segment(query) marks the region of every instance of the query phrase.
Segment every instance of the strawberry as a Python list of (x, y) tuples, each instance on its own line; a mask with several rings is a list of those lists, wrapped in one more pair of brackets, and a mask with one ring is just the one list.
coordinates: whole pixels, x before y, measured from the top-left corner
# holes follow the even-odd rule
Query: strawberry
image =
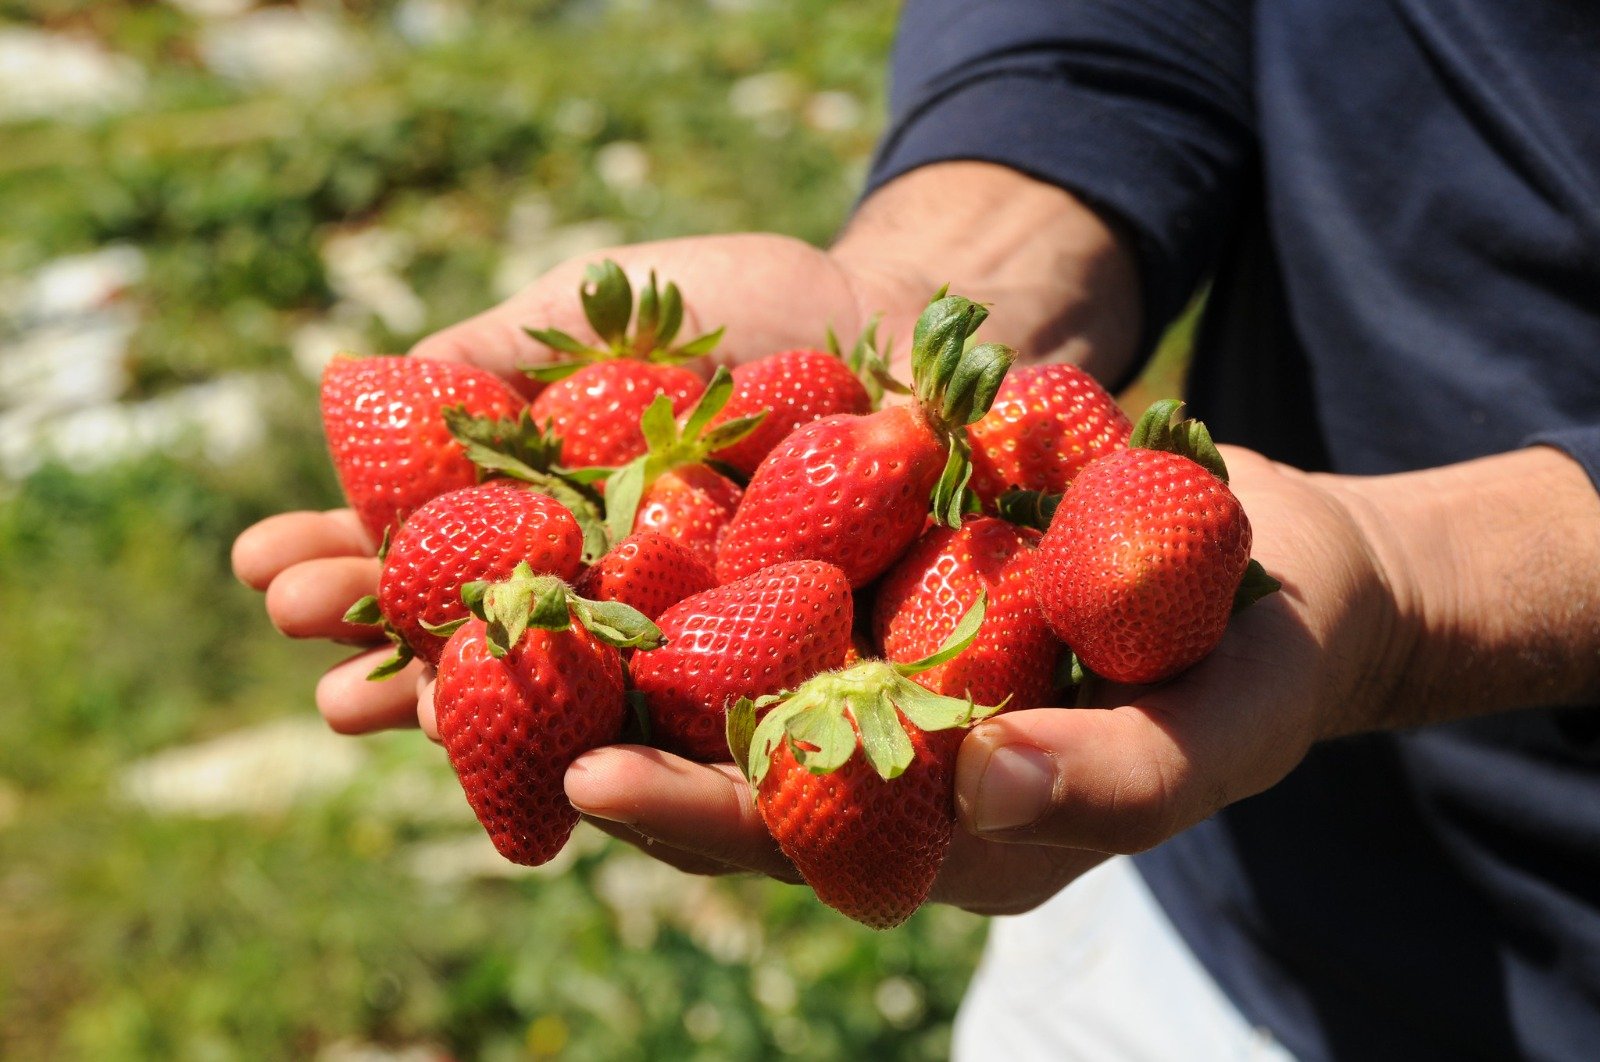
[(634, 530), (654, 530), (687, 546), (708, 566), (714, 565), (717, 545), (742, 496), (738, 485), (704, 463), (714, 450), (747, 436), (763, 422), (764, 413), (712, 424), (735, 390), (730, 372), (720, 366), (680, 426), (674, 419), (674, 410), (668, 399), (659, 395), (640, 418), (640, 433), (646, 441), (646, 451), (610, 476), (606, 485), (607, 523), (613, 537), (619, 540)]
[(693, 552), (671, 539), (651, 531), (640, 531), (624, 539), (585, 571), (573, 589), (588, 599), (621, 602), (634, 608), (653, 621), (670, 606), (716, 585), (714, 573)]
[[(663, 364), (679, 364), (710, 354), (722, 337), (722, 328), (677, 345), (672, 344), (683, 322), (684, 306), (680, 290), (670, 281), (661, 287), (653, 270), (638, 294), (637, 308), (632, 287), (623, 269), (613, 260), (608, 259), (586, 266), (584, 281), (580, 284), (579, 297), (587, 321), (599, 340), (599, 345), (585, 343), (558, 329), (524, 329), (529, 335), (563, 356), (554, 362), (524, 370), (534, 380), (547, 383), (562, 379), (584, 366), (613, 359), (631, 359)], [(634, 320), (634, 329), (629, 331), (629, 320)]]
[(561, 850), (579, 819), (564, 795), (563, 778), (569, 764), (582, 752), (619, 739), (625, 720), (624, 674), (618, 647), (651, 648), (660, 634), (643, 616), (621, 604), (584, 601), (555, 576), (539, 576), (522, 564), (504, 584), (472, 584), (463, 594), (471, 599), (474, 615), (453, 632), (441, 656), (434, 698), (439, 734), (470, 805), (504, 858), (525, 865), (542, 865)]
[(934, 692), (1020, 710), (1049, 704), (1060, 647), (1034, 599), (1031, 584), (1039, 534), (991, 517), (975, 517), (958, 528), (932, 527), (879, 582), (872, 622), (887, 661), (912, 661), (932, 654), (981, 594), (987, 594), (988, 606), (984, 623), (972, 644), (956, 658), (916, 675), (913, 680)]
[(1054, 493), (1062, 493), (1080, 468), (1096, 456), (1125, 447), (1132, 426), (1109, 393), (1086, 371), (1070, 364), (1048, 364), (1015, 368), (1002, 384), (987, 414), (967, 430), (972, 448), (972, 488), (990, 508), (1008, 487)]
[(987, 315), (986, 309), (955, 296), (936, 298), (918, 321), (911, 354), (916, 404), (896, 406), (868, 415), (835, 414), (797, 428), (765, 458), (752, 477), (717, 554), (717, 575), (726, 582), (781, 561), (815, 558), (841, 567), (854, 587), (861, 587), (887, 569), (921, 533), (931, 504), (935, 521), (957, 527), (973, 502), (965, 485), (970, 469), (963, 426), (983, 416), (1015, 353), (992, 343), (965, 349), (965, 342)]
[(955, 825), (953, 785), (955, 759), (967, 726), (995, 710), (934, 693), (911, 681), (909, 676), (947, 660), (971, 641), (983, 619), (982, 598), (935, 655), (914, 663), (892, 664), (872, 659), (843, 671), (816, 676), (791, 694), (739, 701), (729, 715), (727, 743), (753, 787), (758, 811), (772, 836), (822, 902), (871, 927), (882, 929), (900, 924), (924, 902), (948, 850)]
[(396, 646), (396, 655), (373, 671), (371, 678), (387, 678), (416, 656), (436, 666), (446, 638), (433, 631), (467, 615), (460, 588), (473, 581), (505, 579), (519, 563), (528, 563), (533, 570), (572, 580), (581, 569), (583, 535), (570, 511), (553, 499), (507, 480), (499, 480), (442, 494), (416, 510), (384, 548), (378, 595), (360, 600), (345, 615), (346, 622), (379, 624)]
[(656, 532), (672, 538), (691, 550), (700, 561), (709, 567), (715, 564), (717, 546), (723, 532), (738, 506), (742, 492), (736, 483), (705, 465), (691, 465), (663, 474), (644, 491), (633, 525), (636, 530)]
[(877, 382), (886, 374), (885, 359), (875, 351), (875, 324), (861, 335), (848, 359), (841, 353), (836, 338), (829, 332), (829, 350), (797, 349), (780, 352), (735, 367), (732, 371), (734, 391), (726, 406), (713, 421), (713, 425), (737, 418), (766, 413), (761, 423), (747, 438), (717, 451), (713, 457), (749, 476), (771, 450), (800, 425), (834, 414), (867, 414), (875, 408), (874, 390), (862, 378)]
[(693, 595), (663, 612), (657, 620), (667, 644), (634, 660), (631, 671), (634, 686), (646, 699), (654, 741), (666, 750), (704, 762), (726, 761), (725, 718), (726, 708), (741, 697), (757, 697), (799, 685), (814, 674), (841, 665), (851, 644), (853, 603), (844, 573), (826, 563), (802, 561), (777, 565), (740, 580)]
[(562, 360), (525, 370), (531, 378), (550, 385), (535, 398), (532, 409), (535, 421), (562, 439), (562, 460), (569, 466), (618, 466), (643, 453), (646, 444), (638, 429), (641, 415), (657, 394), (670, 395), (675, 413), (687, 407), (703, 391), (703, 381), (680, 364), (709, 354), (720, 340), (721, 328), (680, 345), (672, 345), (684, 317), (683, 297), (673, 282), (661, 289), (653, 272), (639, 293), (636, 313), (634, 293), (628, 278), (616, 261), (606, 260), (588, 267), (579, 293), (585, 316), (600, 342), (592, 346), (556, 329), (528, 329), (528, 334), (556, 350)]
[(1168, 423), (1182, 403), (1166, 399), (1151, 406), (1134, 430), (1129, 449), (1100, 457), (1083, 468), (1061, 500), (1042, 542), (1032, 585), (1050, 628), (1072, 649), (1081, 668), (1119, 683), (1153, 683), (1171, 677), (1204, 658), (1221, 639), (1231, 612), (1278, 587), (1250, 557), (1251, 531), (1247, 516), (1227, 485), (1227, 469), (1204, 427), (1197, 422)]
[(477, 483), (478, 474), (445, 422), (444, 410), (459, 407), (478, 418), (499, 419), (514, 417), (526, 404), (505, 382), (485, 371), (462, 363), (394, 356), (359, 358), (340, 355), (329, 362), (321, 379), (321, 409), (325, 434), (342, 490), (375, 542), (380, 540), (420, 505), (439, 494)]
[(682, 412), (698, 398), (706, 386), (698, 376), (683, 367), (622, 359), (593, 363), (548, 386), (530, 405), (533, 419), (562, 441), (561, 458), (570, 467), (621, 465), (645, 452), (646, 443), (639, 426), (641, 416), (657, 395), (668, 395), (673, 413)]

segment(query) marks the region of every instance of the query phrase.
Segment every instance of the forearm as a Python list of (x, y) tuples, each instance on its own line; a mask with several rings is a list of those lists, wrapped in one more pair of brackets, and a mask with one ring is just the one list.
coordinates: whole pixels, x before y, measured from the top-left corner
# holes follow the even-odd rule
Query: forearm
[(1127, 242), (1110, 224), (1065, 191), (1001, 166), (972, 162), (949, 162), (923, 167), (883, 186), (865, 201), (831, 252), (852, 274), (878, 279), (875, 288), (897, 290), (903, 303), (920, 307), (940, 285), (991, 305), (994, 313), (983, 337), (1018, 347), (1025, 358), (1076, 361), (1104, 381), (1121, 377), (1136, 355), (1141, 319), (1137, 268)]
[(1399, 618), (1381, 686), (1385, 694), (1330, 721), (1329, 735), (1411, 725), (1534, 706), (1600, 702), (1600, 498), (1581, 466), (1555, 448), (1534, 447), (1438, 469), (1359, 480), (1329, 477), (1366, 527), (1395, 594)]

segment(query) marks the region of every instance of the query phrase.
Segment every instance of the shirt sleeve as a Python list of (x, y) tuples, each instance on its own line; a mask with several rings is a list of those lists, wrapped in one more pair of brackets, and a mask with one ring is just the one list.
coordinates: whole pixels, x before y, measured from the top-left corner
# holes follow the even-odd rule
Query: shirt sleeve
[(1572, 427), (1537, 434), (1526, 440), (1527, 445), (1547, 445), (1563, 451), (1580, 465), (1588, 475), (1596, 490), (1600, 492), (1600, 425)]
[(1148, 349), (1194, 293), (1231, 223), (1239, 178), (1253, 158), (1248, 0), (908, 0), (902, 14), (891, 67), (890, 123), (869, 176), (868, 193), (908, 171), (940, 161), (975, 160), (1001, 164), (1066, 189), (1132, 233), (1140, 266), (1145, 311), (1144, 346)]

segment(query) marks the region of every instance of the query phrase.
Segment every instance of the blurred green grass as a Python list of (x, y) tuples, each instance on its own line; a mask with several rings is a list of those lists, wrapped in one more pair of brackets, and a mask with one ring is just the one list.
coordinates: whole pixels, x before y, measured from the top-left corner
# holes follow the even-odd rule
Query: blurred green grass
[[(315, 421), (314, 386), (293, 358), (296, 337), (321, 327), (371, 350), (395, 349), (504, 295), (508, 234), (534, 216), (532, 245), (600, 218), (616, 240), (763, 227), (825, 242), (853, 198), (881, 114), (881, 67), (894, 16), (890, 4), (594, 2), (305, 4), (351, 51), (328, 75), (267, 84), (223, 76), (207, 60), (216, 25), (190, 4), (0, 2), (0, 30), (45, 31), (131, 59), (141, 72), (137, 99), (119, 110), (0, 123), (0, 284), (18, 285), (61, 257), (132, 245), (144, 265), (117, 304), (133, 313), (118, 404), (183, 394), (186, 386), (246, 371), (259, 386), (262, 442), (219, 464), (193, 439), (101, 461), (54, 459), (0, 487), (0, 1052), (12, 1059), (345, 1057), (371, 1047), (409, 1058), (938, 1058), (983, 932), (979, 919), (932, 909), (895, 932), (875, 935), (821, 908), (805, 891), (764, 882), (685, 879), (591, 833), (561, 873), (511, 876), (442, 873), (476, 837), (441, 755), (413, 733), (362, 740), (360, 770), (281, 806), (197, 815), (154, 811), (129, 796), (128, 774), (145, 758), (281, 719), (310, 719), (313, 679), (340, 652), (281, 639), (227, 567), (236, 532), (272, 511), (338, 503)], [(422, 317), (380, 313), (330, 273), (330, 245), (372, 231), (399, 238), (387, 268), (416, 294)], [(18, 354), (25, 327), (14, 317), (0, 329), (0, 359)], [(436, 20), (432, 35), (406, 31), (422, 15)]]
[[(139, 73), (124, 105), (0, 124), (0, 291), (15, 291), (55, 261), (109, 247), (137, 247), (142, 265), (115, 304), (133, 323), (118, 356), (117, 409), (246, 372), (264, 430), (244, 451), (215, 461), (194, 433), (126, 453), (54, 458), (0, 482), (0, 1056), (17, 1059), (343, 1058), (371, 1048), (407, 1058), (938, 1058), (982, 939), (982, 921), (947, 909), (926, 909), (900, 930), (875, 935), (821, 908), (806, 891), (757, 881), (684, 879), (590, 833), (558, 874), (474, 874), (477, 835), (440, 753), (412, 733), (361, 740), (359, 769), (284, 804), (196, 815), (154, 811), (130, 796), (129, 772), (153, 755), (286, 719), (310, 720), (314, 678), (340, 651), (281, 639), (227, 568), (231, 538), (268, 513), (339, 502), (322, 448), (307, 365), (332, 338), (369, 350), (393, 349), (490, 304), (549, 255), (590, 242), (761, 228), (824, 243), (850, 207), (879, 124), (893, 4), (810, 0), (538, 0), (532, 3), (358, 0), (302, 6), (334, 50), (326, 63), (276, 81), (225, 70), (216, 35), (262, 10), (205, 18), (198, 3), (0, 0), (0, 32), (44, 32), (118, 56)], [(0, 313), (0, 363), (20, 356), (29, 323)], [(1157, 359), (1146, 393), (1175, 390), (1182, 344)], [(361, 286), (375, 276), (413, 293), (397, 303)]]

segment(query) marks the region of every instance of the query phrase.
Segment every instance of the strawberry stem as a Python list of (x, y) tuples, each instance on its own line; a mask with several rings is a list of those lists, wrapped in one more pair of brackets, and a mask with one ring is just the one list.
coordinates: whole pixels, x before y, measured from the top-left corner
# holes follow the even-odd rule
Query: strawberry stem
[(961, 428), (980, 419), (988, 410), (1017, 352), (999, 344), (968, 345), (968, 341), (989, 314), (984, 306), (959, 296), (946, 296), (942, 290), (921, 314), (915, 327), (911, 354), (913, 387), (924, 420), (936, 434), (950, 441), (947, 465), (931, 496), (932, 516), (937, 523), (959, 528), (965, 515), (979, 511), (979, 502), (968, 487), (971, 475), (970, 449)]
[[(638, 296), (636, 313), (633, 289), (624, 270), (611, 258), (588, 266), (578, 293), (586, 320), (601, 343), (588, 344), (559, 329), (523, 329), (531, 337), (568, 358), (522, 370), (530, 377), (548, 383), (564, 378), (586, 364), (614, 358), (632, 358), (666, 364), (677, 364), (710, 354), (722, 337), (721, 327), (677, 346), (672, 345), (684, 318), (683, 298), (677, 285), (669, 281), (661, 287), (653, 270)], [(635, 321), (632, 334), (627, 328), (630, 318)]]
[(570, 629), (574, 619), (601, 641), (618, 648), (654, 649), (664, 641), (659, 628), (639, 611), (619, 602), (599, 602), (582, 598), (557, 576), (536, 574), (525, 561), (518, 564), (509, 578), (497, 583), (472, 582), (462, 588), (462, 599), (471, 612), (487, 624), (486, 642), (492, 656), (500, 659), (519, 643), (529, 627), (558, 631)]
[(948, 661), (968, 647), (980, 629), (986, 611), (986, 595), (982, 594), (934, 655), (902, 665), (872, 659), (840, 671), (817, 675), (792, 692), (754, 699), (742, 698), (729, 709), (726, 730), (730, 751), (745, 777), (758, 789), (776, 749), (785, 744), (798, 763), (814, 774), (828, 774), (844, 765), (859, 748), (878, 775), (888, 781), (902, 774), (914, 759), (914, 749), (900, 716), (924, 732), (965, 727), (999, 710), (1000, 706), (977, 706), (970, 700), (938, 695), (909, 680), (909, 676)]
[(611, 473), (606, 486), (606, 527), (613, 541), (619, 541), (631, 533), (638, 507), (645, 491), (665, 473), (691, 465), (707, 463), (710, 455), (747, 437), (766, 418), (768, 411), (710, 426), (711, 422), (730, 400), (734, 386), (729, 369), (719, 366), (699, 399), (686, 416), (681, 428), (673, 416), (671, 396), (658, 394), (641, 416), (641, 430), (648, 446), (646, 453)]
[(1187, 458), (1204, 467), (1224, 483), (1228, 482), (1228, 469), (1208, 430), (1201, 421), (1190, 418), (1173, 421), (1185, 406), (1181, 400), (1169, 398), (1156, 401), (1144, 412), (1134, 426), (1128, 444), (1130, 449), (1147, 449), (1168, 452)]

